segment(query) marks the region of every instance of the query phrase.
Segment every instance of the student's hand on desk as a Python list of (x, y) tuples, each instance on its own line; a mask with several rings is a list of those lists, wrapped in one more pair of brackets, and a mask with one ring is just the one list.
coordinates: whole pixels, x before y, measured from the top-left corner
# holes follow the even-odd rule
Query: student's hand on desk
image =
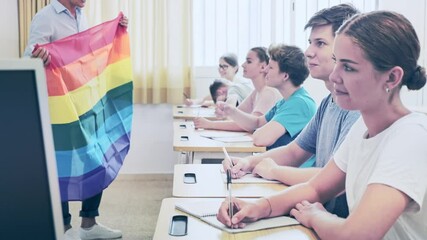
[(257, 164), (254, 168), (252, 172), (255, 175), (257, 175), (265, 179), (271, 180), (275, 180), (275, 178), (273, 175), (272, 169), (273, 169), (279, 166), (277, 164), (273, 159), (269, 158), (265, 158)]
[(211, 106), (215, 106), (215, 103), (211, 100), (205, 100), (201, 103), (201, 107), (207, 108)]
[(224, 171), (228, 170), (226, 169), (231, 169), (231, 174), (233, 178), (240, 178), (250, 172), (249, 168), (249, 164), (248, 160), (244, 158), (232, 157), (231, 158), (232, 163), (233, 161), (234, 166), (231, 166), (231, 164), (229, 160), (228, 159), (224, 159), (222, 162)]
[(46, 66), (50, 63), (51, 59), (50, 53), (49, 52), (46, 48), (40, 47), (33, 52), (31, 57), (34, 58), (39, 58), (43, 60), (44, 66)]
[(234, 208), (233, 213), (234, 211), (234, 215), (230, 220), (229, 211), (229, 202), (227, 197), (221, 205), (217, 215), (217, 219), (225, 225), (231, 228), (244, 228), (248, 222), (253, 222), (259, 219), (261, 215), (260, 211), (256, 203), (252, 202), (246, 202), (242, 200), (236, 198), (232, 198)]
[(188, 98), (187, 97), (184, 101), (184, 104), (187, 106), (191, 106), (193, 104), (193, 100)]
[(309, 202), (305, 200), (300, 203), (296, 204), (296, 206), (290, 211), (290, 215), (295, 217), (300, 223), (309, 228), (312, 228), (312, 221), (315, 217), (316, 216), (325, 214), (330, 215), (321, 203), (318, 202), (314, 203), (309, 203)]
[(194, 118), (193, 121), (195, 128), (196, 129), (201, 129), (199, 128), (205, 129), (209, 129), (209, 128), (211, 121), (205, 118), (201, 117), (196, 117), (198, 118)]
[(232, 106), (226, 103), (227, 102), (218, 101), (216, 104), (215, 115), (216, 113), (217, 118), (225, 118), (229, 116), (235, 109), (236, 108)]
[(227, 99), (227, 95), (226, 94), (222, 94), (222, 95), (217, 96), (217, 101), (220, 101), (225, 102)]

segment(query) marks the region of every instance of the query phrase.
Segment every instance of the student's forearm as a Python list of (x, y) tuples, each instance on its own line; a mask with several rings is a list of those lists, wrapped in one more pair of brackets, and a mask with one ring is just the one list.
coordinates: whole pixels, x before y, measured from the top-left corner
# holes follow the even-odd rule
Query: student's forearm
[(320, 238), (325, 240), (332, 239), (330, 240), (337, 239), (360, 239), (355, 234), (349, 234), (345, 226), (345, 219), (337, 217), (336, 215), (331, 214), (327, 212), (323, 212), (318, 214), (313, 217), (311, 221), (312, 227)]
[(258, 154), (253, 156), (247, 157), (245, 158), (248, 160), (249, 164), (249, 168), (246, 170), (252, 172), (255, 166), (261, 161), (265, 158), (266, 158), (266, 155), (268, 155), (268, 152), (264, 152), (266, 153)]
[(257, 154), (253, 156), (247, 157), (250, 163), (250, 171), (252, 171), (255, 166), (261, 161), (264, 159), (269, 158), (273, 159), (278, 165), (287, 166), (299, 166), (298, 164), (294, 164), (294, 159), (298, 158), (297, 157), (289, 147), (290, 145), (286, 146), (284, 146), (273, 149), (270, 150), (263, 153)]
[(213, 121), (209, 123), (207, 129), (223, 130), (232, 131), (246, 131), (233, 121)]
[(258, 118), (261, 118), (243, 112), (237, 109), (236, 110), (228, 116), (240, 127), (246, 131), (251, 132), (253, 132), (257, 127), (258, 129)]
[(267, 152), (269, 153), (268, 157), (273, 159), (278, 165), (285, 166), (298, 167), (311, 157), (313, 154), (304, 150), (294, 141), (287, 145), (272, 149)]
[(279, 181), (285, 184), (290, 186), (301, 183), (306, 182), (319, 172), (322, 168), (299, 168), (284, 166), (279, 166), (273, 169), (272, 170), (272, 174), (274, 179)]
[(271, 206), (271, 217), (285, 215), (289, 214), (292, 208), (294, 208), (296, 204), (301, 202), (302, 200), (306, 200), (310, 202), (319, 202), (320, 198), (314, 188), (307, 183), (303, 183), (288, 188), (281, 192), (277, 194), (267, 197), (270, 202)]
[(227, 98), (226, 103), (231, 105), (233, 106), (237, 106), (238, 101), (237, 96), (233, 96), (235, 95), (231, 96), (227, 96)]

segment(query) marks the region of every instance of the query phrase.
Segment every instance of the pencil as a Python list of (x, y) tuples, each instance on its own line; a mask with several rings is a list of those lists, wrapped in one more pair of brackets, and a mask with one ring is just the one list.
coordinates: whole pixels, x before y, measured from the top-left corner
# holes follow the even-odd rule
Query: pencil
[(222, 148), (222, 149), (224, 153), (226, 158), (230, 161), (231, 166), (234, 166), (234, 164), (231, 159), (225, 147)]

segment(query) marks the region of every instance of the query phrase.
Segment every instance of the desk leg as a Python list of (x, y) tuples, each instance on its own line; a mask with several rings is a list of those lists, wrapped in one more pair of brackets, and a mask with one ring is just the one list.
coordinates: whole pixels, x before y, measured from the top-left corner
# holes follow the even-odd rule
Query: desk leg
[(187, 163), (188, 156), (188, 152), (181, 152), (180, 159), (179, 157), (178, 164), (183, 164)]
[(181, 152), (181, 156), (179, 160), (179, 164), (192, 164), (194, 160), (194, 152)]
[(189, 163), (192, 164), (194, 163), (195, 152), (193, 151), (194, 152), (190, 152), (191, 156), (189, 160)]

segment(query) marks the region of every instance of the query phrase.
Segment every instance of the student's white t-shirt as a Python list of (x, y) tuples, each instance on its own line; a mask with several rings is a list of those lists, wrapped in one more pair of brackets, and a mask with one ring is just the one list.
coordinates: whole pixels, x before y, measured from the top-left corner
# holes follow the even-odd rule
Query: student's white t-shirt
[(233, 104), (234, 105), (236, 103), (240, 104), (246, 97), (250, 95), (254, 88), (252, 81), (248, 79), (236, 77), (230, 84), (229, 88), (227, 92), (227, 103)]
[(251, 114), (255, 112), (261, 113), (261, 116), (265, 114), (273, 107), (274, 107), (277, 102), (283, 98), (283, 97), (277, 89), (268, 86), (264, 86), (259, 92), (257, 90), (253, 90), (251, 94), (243, 100), (243, 102), (237, 107), (242, 111)]
[(387, 185), (397, 189), (406, 194), (413, 200), (384, 237), (384, 239), (426, 239), (427, 235), (427, 124), (427, 116), (417, 113), (411, 113), (401, 118), (384, 131), (373, 137), (366, 139), (367, 128), (361, 117), (350, 130), (346, 138), (334, 156), (334, 160), (338, 167), (346, 173), (346, 191), (350, 214), (360, 201), (369, 184), (376, 183)]

